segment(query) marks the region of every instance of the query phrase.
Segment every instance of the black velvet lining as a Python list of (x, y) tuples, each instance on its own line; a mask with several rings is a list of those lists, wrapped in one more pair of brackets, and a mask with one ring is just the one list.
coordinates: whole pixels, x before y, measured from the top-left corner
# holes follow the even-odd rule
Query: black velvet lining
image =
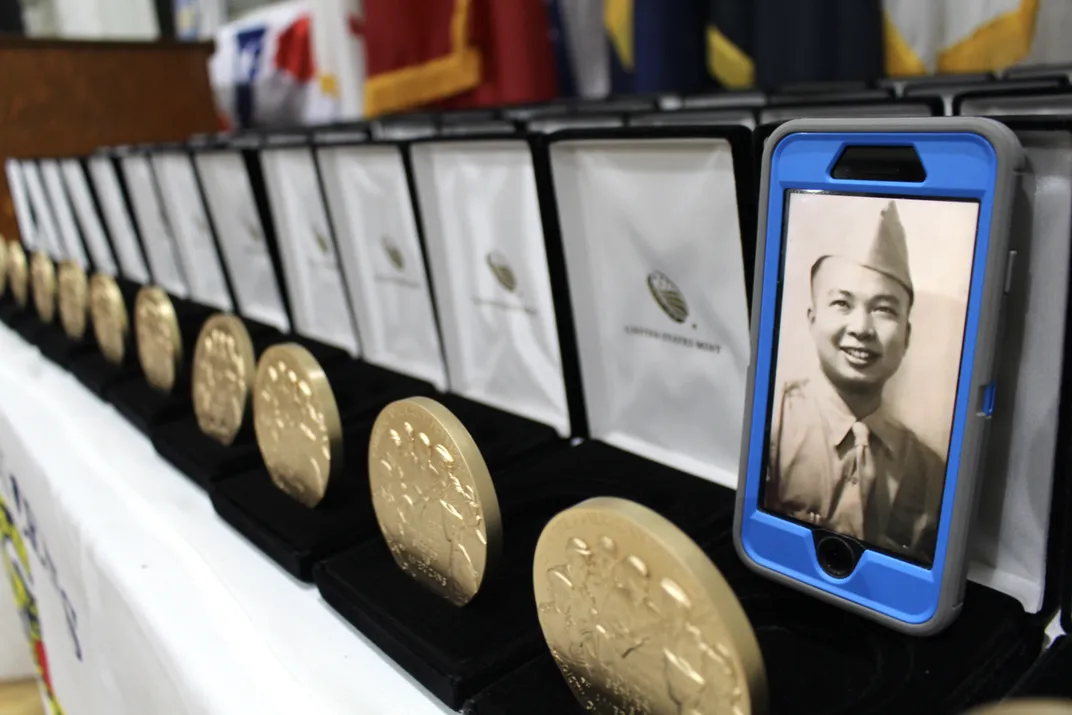
[(186, 392), (165, 394), (150, 386), (142, 375), (136, 373), (133, 377), (112, 383), (105, 393), (105, 398), (137, 429), (148, 436), (151, 432), (152, 428), (167, 421), (176, 419), (190, 413), (191, 405)]
[(203, 434), (194, 415), (184, 415), (178, 419), (158, 425), (151, 430), (151, 438), (157, 453), (197, 484), (205, 488), (213, 482), (247, 472), (262, 465), (260, 454), (252, 430), (247, 423), (231, 445), (226, 446)]
[(103, 397), (113, 385), (119, 382), (141, 376), (139, 370), (129, 360), (120, 365), (115, 365), (109, 362), (103, 355), (96, 351), (90, 351), (79, 356), (68, 364), (67, 368), (85, 387), (98, 396)]
[[(37, 336), (37, 345), (43, 355), (58, 366), (68, 368), (71, 362), (97, 350), (94, 342), (88, 340), (80, 342), (72, 341), (66, 334), (58, 321), (54, 321), (53, 323), (42, 327)], [(87, 331), (92, 332), (91, 328), (87, 326)]]
[(363, 362), (348, 360), (329, 363), (324, 369), (332, 388), (343, 423), (372, 420), (388, 402), (414, 396), (431, 394), (435, 389), (428, 383)]
[[(574, 448), (549, 453), (495, 479), (503, 517), (504, 551), (499, 572), (491, 576), (473, 602), (461, 610), (429, 593), (398, 569), (380, 537), (325, 561), (315, 570), (317, 584), (325, 600), (449, 707), (458, 708), (469, 697), (545, 649), (532, 598), (532, 561), (537, 538), (548, 520), (563, 509), (592, 496), (615, 495), (644, 503), (669, 516), (690, 534), (700, 535), (717, 524), (721, 529), (731, 521), (735, 497), (731, 491), (598, 442), (588, 442)], [(540, 713), (556, 712), (545, 707)]]
[[(1041, 633), (1016, 600), (990, 589), (969, 583), (963, 612), (948, 630), (928, 638), (906, 636), (752, 574), (738, 559), (726, 532), (707, 551), (739, 597), (755, 630), (765, 662), (771, 701), (770, 715), (902, 715), (907, 712), (931, 715), (952, 715), (1007, 692), (1035, 658), (1041, 645)], [(539, 656), (468, 701), (464, 711), (473, 715), (542, 715), (549, 712), (579, 715), (585, 711), (574, 699), (545, 648)]]
[(552, 427), (452, 394), (440, 394), (431, 396), (452, 412), (466, 428), (478, 446), (485, 461), (493, 475), (517, 461), (535, 453), (564, 448), (565, 444)]
[(37, 345), (38, 336), (44, 327), (31, 306), (27, 306), (25, 310), (15, 316), (11, 325), (12, 329), (27, 342), (35, 346)]
[(282, 568), (300, 580), (311, 581), (313, 565), (326, 556), (348, 547), (369, 536), (369, 529), (374, 523), (369, 499), (352, 491), (327, 501), (316, 509), (309, 509), (296, 502), (274, 486), (266, 470), (258, 469), (215, 484), (211, 492), (213, 504), (217, 514), (261, 551), (278, 563)]
[(0, 321), (12, 328), (19, 320), (24, 311), (18, 307), (14, 300), (10, 295), (10, 288), (8, 288), (6, 296), (0, 297)]
[(1072, 699), (1072, 639), (1068, 635), (1057, 638), (1028, 673), (1016, 686), (1011, 693), (1010, 697), (1024, 698), (1033, 697)]
[(338, 478), (333, 481), (325, 498), (317, 508), (309, 509), (286, 495), (273, 484), (267, 470), (262, 467), (238, 476), (215, 483), (211, 490), (213, 505), (219, 516), (288, 572), (303, 581), (311, 581), (314, 563), (370, 537), (377, 528), (367, 484), (367, 450), (372, 421), (350, 423), (344, 431), (344, 467)]

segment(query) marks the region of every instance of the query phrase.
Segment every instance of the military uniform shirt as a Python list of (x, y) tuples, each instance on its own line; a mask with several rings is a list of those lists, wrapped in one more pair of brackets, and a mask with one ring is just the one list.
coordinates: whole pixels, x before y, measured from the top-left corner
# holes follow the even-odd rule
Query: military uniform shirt
[[(774, 406), (768, 473), (763, 501), (764, 509), (843, 534), (928, 564), (932, 561), (945, 471), (945, 461), (882, 408), (858, 421), (827, 379), (823, 378), (786, 382), (780, 402)], [(859, 440), (865, 440), (870, 462), (863, 471), (857, 463), (861, 450), (856, 447)]]

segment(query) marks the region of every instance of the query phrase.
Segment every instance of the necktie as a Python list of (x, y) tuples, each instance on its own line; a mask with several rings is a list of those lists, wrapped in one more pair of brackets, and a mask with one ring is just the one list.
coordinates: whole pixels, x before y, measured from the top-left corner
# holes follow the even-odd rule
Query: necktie
[(853, 456), (846, 465), (841, 483), (835, 492), (829, 525), (830, 529), (855, 538), (864, 539), (864, 514), (868, 499), (875, 477), (875, 470), (870, 447), (870, 431), (866, 424), (857, 421), (851, 428), (853, 439)]

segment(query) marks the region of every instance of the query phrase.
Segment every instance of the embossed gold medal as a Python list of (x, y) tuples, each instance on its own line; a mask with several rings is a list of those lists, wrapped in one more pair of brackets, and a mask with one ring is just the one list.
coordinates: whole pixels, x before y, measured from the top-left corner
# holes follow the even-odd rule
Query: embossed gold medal
[(168, 393), (172, 390), (180, 373), (183, 357), (181, 335), (177, 317), (172, 302), (164, 290), (155, 286), (146, 286), (139, 291), (135, 300), (135, 332), (139, 361), (148, 383), (158, 390)]
[(245, 422), (250, 393), (252, 389), (256, 370), (254, 348), (247, 329), (238, 317), (228, 314), (215, 314), (205, 322), (200, 332), (195, 349), (192, 370), (192, 395), (194, 412), (202, 432), (224, 445), (231, 445)]
[(89, 296), (88, 280), (85, 270), (76, 262), (69, 260), (60, 264), (58, 275), (58, 292), (60, 321), (67, 336), (73, 341), (81, 341), (85, 335), (87, 323)]
[(254, 427), (258, 445), (271, 479), (276, 486), (295, 500), (310, 508), (317, 506), (324, 498), (331, 481), (342, 467), (343, 445), (339, 411), (328, 378), (314, 356), (302, 346), (295, 344), (274, 345), (265, 351), (258, 363), (254, 387), (253, 404)]
[(17, 305), (21, 308), (25, 308), (28, 300), (29, 286), (29, 275), (26, 254), (21, 244), (11, 243), (8, 247), (8, 272), (10, 288)]
[(422, 585), (459, 607), (471, 602), (501, 554), (502, 527), (497, 498), (488, 469), (473, 438), (458, 419), (446, 407), (428, 398), (416, 397), (391, 403), (381, 411), (372, 429), (369, 451), (369, 474), (373, 505), (381, 531), (398, 566)]
[(766, 712), (768, 699), (765, 670), (756, 637), (739, 602), (716, 567), (693, 541), (666, 519), (647, 508), (627, 500), (603, 497), (590, 499), (557, 515), (545, 528), (538, 541), (534, 562), (534, 587), (540, 624), (553, 656), (569, 686), (586, 711), (607, 715), (614, 713), (644, 713), (648, 715), (760, 715)]
[(114, 278), (105, 274), (97, 273), (90, 280), (89, 294), (90, 312), (95, 337), (100, 350), (105, 359), (115, 365), (121, 364), (125, 358), (127, 341), (129, 333), (129, 317), (122, 294)]
[(1026, 698), (1009, 700), (974, 709), (967, 715), (1072, 715), (1072, 701), (1068, 700)]
[(37, 313), (41, 321), (47, 324), (54, 320), (56, 311), (56, 276), (55, 267), (51, 258), (42, 251), (34, 251), (31, 257), (30, 269), (34, 301)]
[(8, 274), (8, 242), (0, 233), (0, 298), (6, 294)]

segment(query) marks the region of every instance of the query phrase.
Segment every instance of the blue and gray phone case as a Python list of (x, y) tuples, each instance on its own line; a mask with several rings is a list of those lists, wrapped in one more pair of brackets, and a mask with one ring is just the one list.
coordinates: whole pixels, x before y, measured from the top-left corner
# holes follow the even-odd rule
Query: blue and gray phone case
[[(782, 125), (768, 138), (763, 157), (752, 315), (752, 361), (749, 372), (734, 538), (738, 553), (749, 567), (765, 576), (902, 631), (922, 635), (940, 631), (957, 616), (962, 601), (968, 561), (968, 531), (974, 515), (981, 457), (995, 389), (996, 353), (1009, 262), (1010, 234), (1024, 157), (1018, 139), (1007, 127), (987, 118), (795, 120)], [(788, 191), (804, 190), (905, 198), (978, 200), (979, 213), (959, 377), (933, 564), (929, 568), (867, 548), (847, 578), (834, 578), (820, 566), (811, 528), (760, 508), (761, 483), (765, 476), (775, 367), (776, 337)], [(834, 179), (830, 173), (847, 146), (913, 146), (927, 174), (922, 182)]]

